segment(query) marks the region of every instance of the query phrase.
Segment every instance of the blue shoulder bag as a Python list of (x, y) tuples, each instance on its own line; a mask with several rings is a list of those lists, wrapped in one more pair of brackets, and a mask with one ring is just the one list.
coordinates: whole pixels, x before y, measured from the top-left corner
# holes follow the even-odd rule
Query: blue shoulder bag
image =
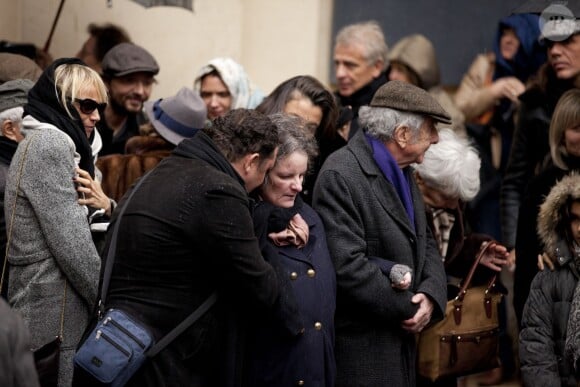
[(104, 386), (119, 387), (124, 385), (143, 364), (146, 359), (156, 355), (204, 314), (217, 300), (216, 292), (212, 293), (201, 305), (176, 327), (156, 343), (152, 334), (146, 326), (120, 309), (109, 309), (105, 311), (105, 302), (115, 257), (118, 229), (121, 222), (121, 218), (131, 198), (148, 174), (143, 176), (131, 192), (122, 207), (115, 223), (107, 256), (99, 304), (98, 323), (76, 352), (74, 359), (75, 368), (81, 369), (97, 382)]

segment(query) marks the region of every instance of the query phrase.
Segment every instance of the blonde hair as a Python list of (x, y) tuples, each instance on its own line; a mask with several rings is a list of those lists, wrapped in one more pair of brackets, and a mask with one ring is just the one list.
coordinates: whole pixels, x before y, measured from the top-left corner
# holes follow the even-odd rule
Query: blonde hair
[(89, 89), (95, 89), (98, 95), (99, 100), (95, 102), (103, 103), (108, 101), (107, 89), (99, 74), (92, 69), (84, 65), (78, 64), (65, 64), (58, 66), (55, 70), (55, 90), (58, 100), (67, 112), (69, 117), (73, 118), (67, 100), (75, 100), (81, 91)]
[(580, 125), (580, 89), (573, 89), (564, 93), (560, 98), (555, 108), (552, 118), (549, 130), (549, 139), (550, 151), (553, 162), (556, 166), (564, 170), (570, 169), (564, 160), (568, 155), (564, 141), (564, 135), (566, 130)]

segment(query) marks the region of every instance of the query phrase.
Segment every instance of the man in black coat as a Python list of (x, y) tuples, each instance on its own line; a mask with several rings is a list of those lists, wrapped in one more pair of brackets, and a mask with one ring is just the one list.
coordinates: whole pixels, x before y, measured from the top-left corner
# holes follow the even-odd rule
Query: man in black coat
[(381, 27), (374, 21), (368, 21), (345, 26), (338, 33), (335, 40), (334, 55), (335, 73), (337, 85), (336, 97), (340, 106), (352, 108), (353, 116), (348, 134), (349, 140), (358, 130), (358, 111), (361, 106), (368, 105), (376, 92), (387, 80), (385, 73), (388, 63), (387, 54), (388, 50)]
[(182, 141), (170, 156), (163, 160), (145, 179), (128, 204), (120, 224), (115, 261), (108, 294), (107, 307), (121, 308), (150, 327), (157, 341), (181, 322), (213, 292), (218, 291), (218, 301), (206, 314), (139, 370), (129, 382), (129, 386), (223, 386), (236, 385), (239, 379), (237, 354), (241, 352), (237, 336), (236, 312), (256, 308), (265, 310), (278, 302), (279, 286), (275, 271), (263, 260), (254, 232), (251, 214), (251, 202), (247, 193), (263, 183), (266, 172), (273, 166), (278, 146), (278, 129), (268, 117), (253, 110), (237, 109), (217, 119), (194, 137)]

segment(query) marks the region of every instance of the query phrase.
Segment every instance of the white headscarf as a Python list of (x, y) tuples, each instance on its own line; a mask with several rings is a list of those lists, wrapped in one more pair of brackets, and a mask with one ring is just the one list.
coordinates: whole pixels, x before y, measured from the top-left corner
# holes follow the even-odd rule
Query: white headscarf
[(227, 87), (232, 97), (232, 109), (241, 108), (253, 109), (262, 102), (265, 95), (260, 89), (251, 83), (243, 67), (239, 64), (230, 58), (224, 57), (218, 57), (209, 61), (209, 63), (202, 67), (194, 83), (194, 89), (199, 93), (201, 85), (201, 79), (206, 75), (213, 71), (217, 71), (220, 77)]

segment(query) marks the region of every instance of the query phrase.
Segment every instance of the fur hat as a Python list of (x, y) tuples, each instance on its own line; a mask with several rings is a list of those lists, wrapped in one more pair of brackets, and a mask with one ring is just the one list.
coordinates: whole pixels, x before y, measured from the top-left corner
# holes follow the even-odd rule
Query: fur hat
[(580, 199), (580, 176), (576, 173), (571, 173), (560, 180), (557, 184), (553, 186), (550, 192), (542, 204), (538, 216), (537, 229), (537, 233), (540, 239), (543, 243), (546, 251), (550, 256), (560, 261), (562, 257), (558, 253), (559, 243), (562, 237), (558, 235), (557, 227), (561, 221), (561, 207), (565, 205), (569, 198), (576, 199)]
[(175, 145), (184, 139), (192, 137), (196, 134), (198, 130), (204, 127), (207, 113), (206, 106), (200, 96), (191, 89), (183, 86), (176, 95), (155, 101), (148, 101), (144, 103), (145, 111), (156, 130), (164, 139)]
[(451, 117), (431, 95), (426, 91), (413, 85), (398, 80), (394, 80), (388, 82), (379, 88), (373, 97), (369, 106), (374, 107), (382, 107), (431, 117), (434, 121), (446, 124), (451, 124)]

